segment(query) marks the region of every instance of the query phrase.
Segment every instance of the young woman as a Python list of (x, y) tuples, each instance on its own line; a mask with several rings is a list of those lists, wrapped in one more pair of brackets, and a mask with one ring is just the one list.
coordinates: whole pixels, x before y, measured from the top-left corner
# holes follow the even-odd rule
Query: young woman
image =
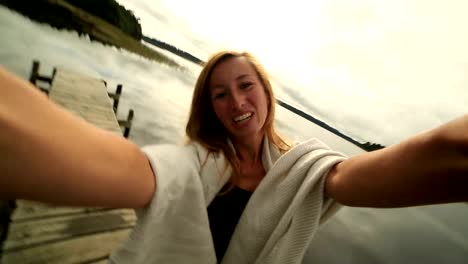
[(183, 146), (148, 146), (141, 150), (131, 142), (92, 126), (56, 106), (28, 83), (0, 68), (0, 199), (28, 199), (70, 205), (138, 208), (139, 220), (128, 241), (110, 257), (112, 262), (119, 263), (216, 263), (300, 263), (307, 247), (320, 223), (333, 214), (338, 205), (373, 207), (397, 207), (468, 201), (468, 116), (464, 116), (387, 148), (349, 158), (331, 150), (316, 139), (293, 145), (279, 136), (274, 128), (275, 100), (270, 82), (263, 68), (250, 54), (225, 51), (215, 54), (205, 65), (197, 81), (186, 131), (191, 142)]

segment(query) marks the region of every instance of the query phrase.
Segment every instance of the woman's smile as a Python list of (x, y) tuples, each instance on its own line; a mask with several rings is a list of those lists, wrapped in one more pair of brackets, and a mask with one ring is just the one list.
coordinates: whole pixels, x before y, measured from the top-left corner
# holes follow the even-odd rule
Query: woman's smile
[(248, 112), (250, 113), (244, 113), (246, 114), (239, 115), (233, 118), (233, 121), (238, 124), (240, 123), (244, 123), (248, 121), (253, 116), (253, 112)]

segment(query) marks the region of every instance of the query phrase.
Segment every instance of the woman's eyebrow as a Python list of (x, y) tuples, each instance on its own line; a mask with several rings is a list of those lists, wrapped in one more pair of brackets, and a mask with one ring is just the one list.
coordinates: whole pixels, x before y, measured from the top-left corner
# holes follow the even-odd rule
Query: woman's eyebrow
[(218, 84), (210, 87), (212, 89), (210, 89), (211, 91), (216, 90), (221, 90), (225, 89), (224, 85)]
[(249, 76), (249, 74), (243, 74), (239, 76), (236, 78), (236, 80), (240, 80), (241, 79)]
[[(216, 84), (212, 86), (210, 86), (211, 91), (212, 90), (217, 89), (223, 89), (226, 87), (222, 84)], [(248, 74), (242, 74), (237, 77), (236, 76), (236, 80), (240, 80), (242, 79), (251, 76)]]

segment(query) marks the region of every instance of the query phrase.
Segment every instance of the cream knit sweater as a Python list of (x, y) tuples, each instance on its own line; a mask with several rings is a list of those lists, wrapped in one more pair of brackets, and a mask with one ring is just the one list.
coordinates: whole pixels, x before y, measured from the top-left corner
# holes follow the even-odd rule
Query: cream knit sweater
[[(263, 164), (267, 174), (252, 195), (243, 213), (240, 218), (222, 262), (224, 264), (255, 263), (301, 263), (304, 254), (319, 225), (336, 211), (340, 206), (324, 196), (325, 177), (333, 165), (345, 159), (344, 155), (331, 150), (315, 138), (299, 144), (283, 155), (265, 138), (262, 156)], [(111, 255), (110, 261), (114, 263), (144, 264), (153, 263), (198, 263), (207, 264), (217, 262), (208, 221), (207, 208), (216, 195), (228, 180), (231, 172), (226, 166), (226, 161), (222, 155), (207, 155), (207, 150), (197, 144), (191, 144), (183, 147), (166, 145), (150, 146), (143, 149), (156, 172), (157, 187), (150, 206), (137, 212), (139, 221), (126, 242)]]

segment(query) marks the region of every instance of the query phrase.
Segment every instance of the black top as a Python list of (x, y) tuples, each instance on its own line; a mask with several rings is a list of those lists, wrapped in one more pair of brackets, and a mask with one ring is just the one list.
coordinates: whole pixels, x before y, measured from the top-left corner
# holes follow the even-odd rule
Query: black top
[[(208, 207), (208, 214), (210, 226), (215, 248), (216, 255), (219, 263), (221, 261), (229, 244), (232, 235), (240, 217), (252, 193), (252, 192), (245, 190), (235, 186), (232, 190), (225, 194), (221, 195), (217, 195), (210, 205)], [(223, 188), (222, 192), (226, 188)]]

